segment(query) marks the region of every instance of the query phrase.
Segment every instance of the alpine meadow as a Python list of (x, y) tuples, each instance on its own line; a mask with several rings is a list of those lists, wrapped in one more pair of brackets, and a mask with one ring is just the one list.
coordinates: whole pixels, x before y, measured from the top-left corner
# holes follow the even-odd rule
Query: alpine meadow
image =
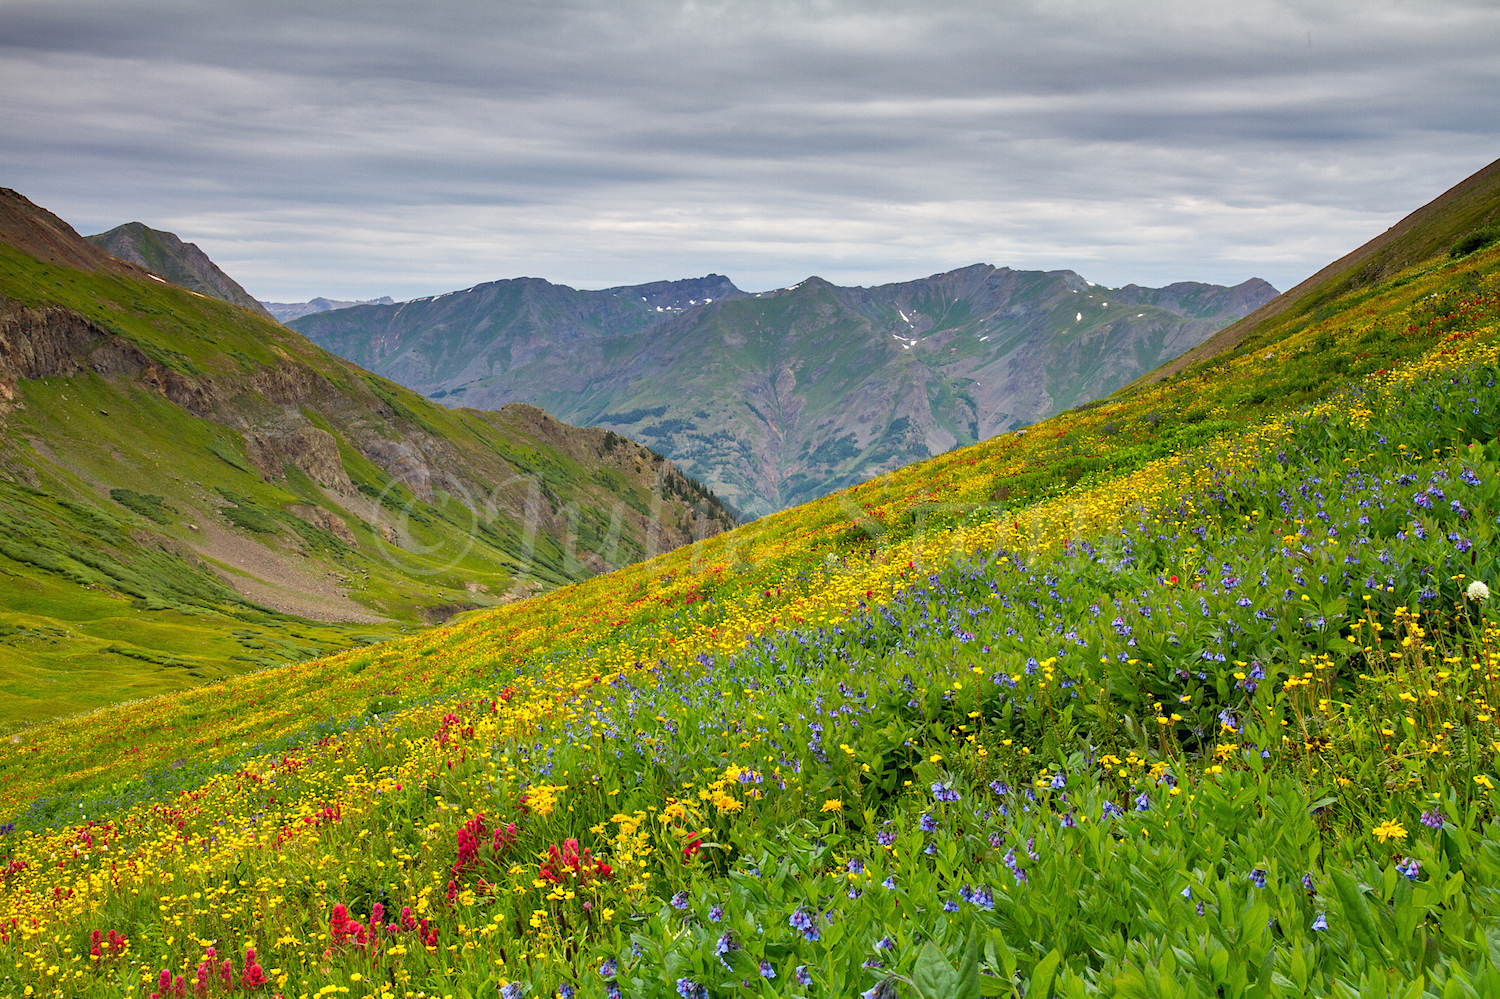
[[(632, 997), (1154, 997), (1469, 997), (1500, 996), (1500, 161), (1327, 268), (1110, 396), (737, 526), (710, 491), (614, 432), (569, 429), (530, 410), (445, 409), (337, 358), (258, 314), (165, 285), (124, 264), (106, 274), (11, 245), (0, 257), (5, 296), (34, 313), (70, 309), (146, 357), (138, 366), (61, 365), (5, 383), (7, 448), (36, 455), (43, 412), (122, 413), (192, 451), (174, 495), (89, 493), (103, 465), (65, 454), (52, 478), (0, 482), (0, 519), (52, 523), (51, 568), (17, 539), (0, 546), (0, 587), (23, 578), (206, 633), (306, 634), (306, 653), (251, 663), (213, 647), (214, 669), (153, 696), (49, 721), (13, 714), (0, 747), (0, 995), (74, 997)], [(483, 548), (444, 572), (399, 572), (369, 556), (384, 520), (356, 517), (358, 497), (396, 490), (435, 547), (463, 526), (459, 481), (495, 484), (524, 466), (546, 485), (544, 591), (414, 627), (422, 608), (454, 603), (470, 581), (513, 588), (524, 497), (484, 516)], [(379, 618), (367, 639), (261, 605), (194, 560), (188, 516), (252, 537), (256, 515), (290, 545), (375, 578), (353, 597)], [(346, 476), (270, 446), (255, 402), (294, 369), (325, 388), (293, 431), (326, 444)], [(623, 557), (584, 566), (565, 508), (572, 501), (597, 548), (617, 494), (628, 502)], [(81, 622), (0, 624), (0, 651), (92, 641)], [(452, 480), (409, 496), (396, 456), (402, 441), (457, 464)], [(178, 588), (135, 594), (111, 565), (157, 560)], [(651, 519), (670, 516), (673, 550), (651, 557)], [(379, 410), (379, 426), (353, 418), (347, 398)], [(651, 506), (652, 474), (673, 507)]]

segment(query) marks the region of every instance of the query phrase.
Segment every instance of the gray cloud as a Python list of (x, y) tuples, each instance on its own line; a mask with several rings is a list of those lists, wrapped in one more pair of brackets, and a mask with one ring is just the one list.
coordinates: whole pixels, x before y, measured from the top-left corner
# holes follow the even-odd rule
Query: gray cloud
[(1018, 267), (1073, 267), (1101, 284), (1265, 278), (1285, 288), (1500, 155), (1499, 10), (1494, 3), (929, 3), (781, 2), (747, 3), (91, 3), (34, 0), (0, 7), (0, 179), (89, 232), (137, 219), (197, 242), (259, 298), (415, 296), (524, 273), (590, 287), (720, 271), (750, 290), (790, 284), (812, 273), (850, 284), (904, 279), (980, 260)]

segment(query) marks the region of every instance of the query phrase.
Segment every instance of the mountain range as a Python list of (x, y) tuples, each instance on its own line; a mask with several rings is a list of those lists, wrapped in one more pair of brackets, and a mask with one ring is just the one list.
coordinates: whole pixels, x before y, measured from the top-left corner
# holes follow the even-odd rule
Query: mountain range
[(395, 304), (389, 295), (370, 300), (354, 300), (348, 301), (332, 300), (325, 297), (316, 297), (306, 302), (296, 303), (259, 302), (258, 304), (271, 316), (283, 323), (311, 314), (361, 305), (388, 305)]
[(317, 347), (262, 313), (168, 281), (169, 261), (142, 251), (147, 267), (113, 255), (99, 246), (158, 247), (195, 259), (191, 246), (130, 225), (87, 242), (60, 219), (11, 190), (0, 189), (0, 588), (0, 716), (42, 717), (195, 684), (241, 670), (309, 657), (588, 577), (724, 529), (734, 520), (709, 492), (660, 455), (604, 429), (573, 428), (526, 404), (486, 411), (446, 409)]
[(316, 344), (445, 404), (486, 409), (514, 401), (530, 402), (573, 424), (603, 426), (641, 440), (707, 484), (746, 516), (764, 515), (940, 452), (985, 439), (1103, 396), (1198, 344), (1276, 296), (1276, 289), (1256, 278), (1231, 288), (1187, 281), (1162, 288), (1096, 286), (1072, 271), (1027, 271), (979, 264), (921, 279), (875, 287), (840, 287), (814, 276), (788, 288), (749, 295), (721, 275), (585, 292), (532, 277), (504, 280), (398, 304), (364, 305), (303, 316), (289, 322)]

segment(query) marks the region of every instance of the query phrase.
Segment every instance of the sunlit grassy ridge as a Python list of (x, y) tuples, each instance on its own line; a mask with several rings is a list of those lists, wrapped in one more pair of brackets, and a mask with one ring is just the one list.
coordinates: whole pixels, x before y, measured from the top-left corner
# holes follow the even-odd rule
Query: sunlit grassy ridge
[(1399, 276), (1380, 293), (1221, 364), (920, 465), (623, 571), (405, 640), (32, 730), (0, 748), (0, 811), (18, 827), (0, 840), (0, 988), (72, 996), (188, 993), (519, 995), (1230, 995), (1494, 995), (1500, 828), (1494, 823), (1500, 642), (1481, 583), (1495, 584), (1500, 352), (1491, 251)]

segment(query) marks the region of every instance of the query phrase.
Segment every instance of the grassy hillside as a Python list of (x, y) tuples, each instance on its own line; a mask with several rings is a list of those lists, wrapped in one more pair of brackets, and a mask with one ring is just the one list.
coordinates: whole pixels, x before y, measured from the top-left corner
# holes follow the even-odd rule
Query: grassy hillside
[(491, 413), (446, 409), (323, 351), (268, 318), (162, 281), (83, 242), (65, 224), (11, 192), (0, 192), (0, 615), (0, 730), (356, 647), (463, 612), (566, 584), (720, 529), (733, 520), (704, 489), (648, 449), (603, 431), (569, 427), (526, 405)]
[(411, 637), (37, 729), (0, 746), (0, 871), (0, 983), (49, 995), (202, 994), (524, 996), (1480, 996), (1500, 993), (1500, 954), (1490, 945), (1500, 916), (1500, 724), (1497, 515), (1500, 511), (1500, 246), (1418, 263), (1253, 351), (892, 474), (635, 566)]
[(1500, 160), (1497, 160), (1415, 211), (1382, 234), (1334, 262), (1173, 361), (1144, 375), (1140, 381), (1149, 384), (1238, 348), (1244, 341), (1276, 336), (1300, 324), (1322, 320), (1352, 304), (1346, 296), (1363, 290), (1373, 294), (1382, 283), (1427, 261), (1465, 256), (1500, 239)]

